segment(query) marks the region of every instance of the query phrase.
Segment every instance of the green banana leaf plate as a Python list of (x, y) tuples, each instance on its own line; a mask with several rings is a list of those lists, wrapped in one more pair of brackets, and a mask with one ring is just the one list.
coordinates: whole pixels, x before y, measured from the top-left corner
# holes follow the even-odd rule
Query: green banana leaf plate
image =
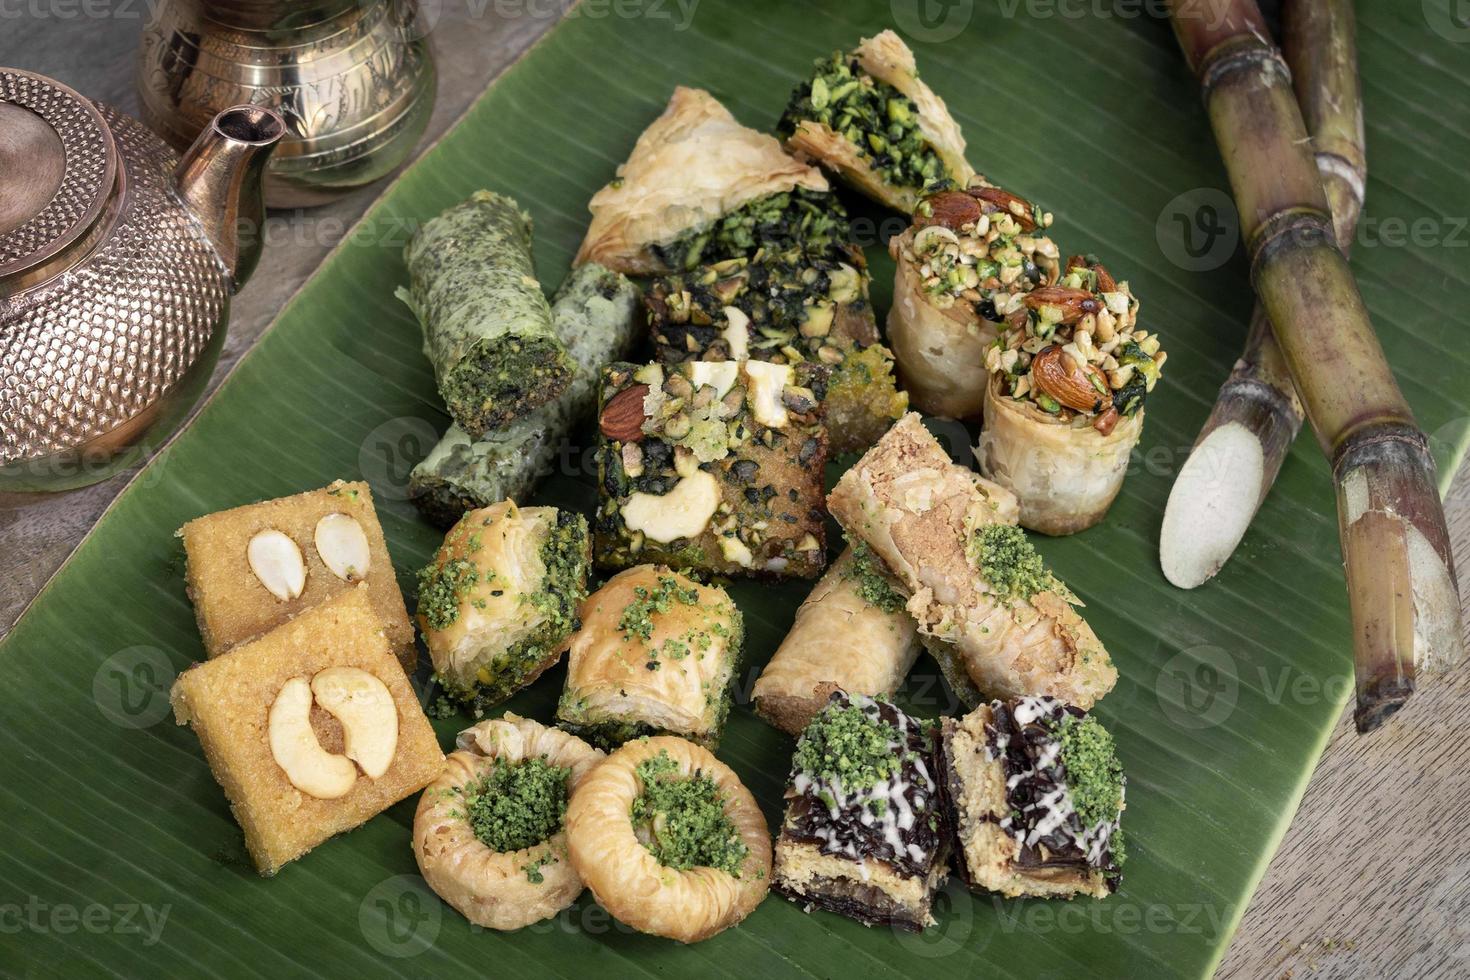
[[(389, 189), (184, 432), (128, 488), (0, 646), (0, 789), (6, 837), (0, 858), (0, 970), (8, 974), (468, 976), (859, 976), (891, 971), (951, 976), (1202, 975), (1212, 972), (1294, 809), (1352, 684), (1348, 624), (1329, 471), (1310, 439), (1301, 440), (1235, 559), (1207, 586), (1189, 593), (1168, 586), (1156, 563), (1158, 524), (1171, 481), (1240, 345), (1252, 301), (1216, 149), (1167, 24), (1129, 4), (1082, 16), (1084, 5), (861, 3), (587, 1), (494, 83), (450, 134)], [(440, 539), (405, 499), (406, 472), (447, 425), (413, 318), (391, 293), (403, 277), (400, 249), (411, 226), (484, 186), (514, 195), (535, 215), (537, 266), (548, 291), (560, 280), (585, 227), (586, 205), (678, 83), (707, 87), (749, 125), (769, 129), (813, 59), (892, 25), (915, 47), (923, 75), (948, 101), (969, 139), (971, 161), (996, 182), (1045, 203), (1064, 252), (1095, 252), (1142, 297), (1144, 322), (1171, 352), (1128, 483), (1104, 525), (1067, 539), (1036, 539), (1046, 558), (1087, 604), (1086, 616), (1114, 655), (1122, 680), (1096, 711), (1115, 734), (1128, 774), (1129, 858), (1121, 891), (1104, 901), (1008, 901), (972, 895), (951, 882), (936, 905), (937, 925), (919, 936), (872, 928), (771, 897), (741, 925), (692, 948), (641, 935), (615, 922), (586, 896), (559, 917), (510, 935), (473, 928), (423, 886), (410, 848), (413, 798), (265, 880), (250, 869), (240, 833), (190, 731), (174, 726), (166, 696), (174, 674), (202, 656), (173, 531), (195, 515), (360, 476), (370, 479), (404, 591)], [(1390, 358), (1449, 475), (1460, 460), (1466, 436), (1465, 270), (1441, 244), (1465, 231), (1439, 215), (1470, 214), (1458, 170), (1470, 128), (1431, 114), (1448, 79), (1433, 52), (1406, 58), (1425, 41), (1416, 5), (1370, 4), (1359, 13), (1372, 177), (1365, 226), (1383, 247), (1358, 246), (1353, 261)], [(720, 751), (777, 823), (792, 743), (749, 712), (749, 686), (787, 629), (806, 584), (733, 586), (748, 623), (747, 667)], [(568, 451), (535, 500), (590, 511), (595, 501), (588, 453)], [(854, 203), (884, 310), (893, 269), (883, 245), (897, 218)], [(925, 659), (900, 696), (909, 709), (931, 718), (958, 708)], [(549, 720), (563, 675), (554, 670), (507, 707)], [(968, 460), (965, 431), (939, 424), (953, 452)], [(446, 746), (464, 719), (435, 723)], [(1436, 242), (1412, 232), (1428, 214)]]

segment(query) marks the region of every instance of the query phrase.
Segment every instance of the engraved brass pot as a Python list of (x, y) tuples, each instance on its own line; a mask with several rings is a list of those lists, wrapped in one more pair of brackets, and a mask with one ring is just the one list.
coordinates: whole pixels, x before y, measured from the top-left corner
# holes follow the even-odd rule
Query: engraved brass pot
[(41, 75), (0, 67), (0, 396), (0, 490), (59, 490), (101, 481), (140, 459), (168, 435), (200, 395), (222, 346), (230, 296), (250, 274), (259, 258), (263, 176), (271, 150), (284, 133), (284, 122), (272, 109), (236, 106), (215, 116), (182, 157), (140, 123)]
[(161, 0), (143, 34), (138, 80), (143, 119), (177, 148), (186, 145), (196, 131), (223, 106), (246, 103), (272, 107), (285, 118), (289, 132), (270, 162), (265, 199), (269, 207), (311, 207), (383, 177), (408, 156), (421, 137), (433, 106), (436, 76), (417, 0)]

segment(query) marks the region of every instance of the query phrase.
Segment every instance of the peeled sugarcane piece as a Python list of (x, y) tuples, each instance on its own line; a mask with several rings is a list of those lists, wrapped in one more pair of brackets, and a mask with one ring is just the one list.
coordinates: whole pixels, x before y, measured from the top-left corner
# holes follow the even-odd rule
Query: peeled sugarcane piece
[(575, 260), (578, 265), (592, 260), (626, 274), (649, 275), (691, 269), (702, 263), (747, 254), (764, 245), (788, 246), (798, 240), (813, 247), (845, 246), (849, 240), (846, 216), (830, 194), (828, 182), (818, 169), (785, 153), (775, 138), (742, 125), (707, 91), (677, 86), (664, 112), (642, 133), (614, 180), (597, 192), (589, 203), (592, 218)]
[(553, 458), (573, 427), (593, 413), (602, 368), (627, 354), (637, 333), (641, 305), (638, 287), (627, 278), (594, 262), (572, 269), (551, 305), (553, 327), (575, 364), (576, 374), (562, 395), (477, 442), (455, 424), (410, 475), (409, 493), (416, 506), (437, 526), (449, 527), (467, 511), (507, 499), (525, 499), (550, 469)]
[(837, 53), (816, 62), (813, 77), (797, 86), (776, 129), (788, 149), (800, 157), (814, 159), (857, 189), (883, 205), (911, 214), (926, 186), (944, 180), (964, 187), (975, 173), (964, 158), (965, 141), (942, 99), (919, 79), (914, 54), (893, 31), (887, 30), (864, 40), (849, 54)]
[(1142, 432), (1145, 399), (1157, 382), (1167, 355), (1160, 349), (1159, 338), (1137, 327), (1138, 303), (1126, 281), (1119, 282), (1093, 257), (1073, 256), (1057, 285), (1041, 287), (1021, 296), (1018, 309), (1007, 315), (1008, 326), (986, 355), (992, 375), (986, 388), (982, 427), (976, 452), (982, 474), (1015, 493), (1020, 505), (1020, 525), (1046, 534), (1061, 535), (1083, 530), (1101, 521), (1121, 488), (1131, 452)]
[[(1211, 578), (1232, 555), (1271, 488), (1303, 422), (1304, 410), (1264, 309), (1257, 302), (1243, 352), (1217, 396), (1217, 400), (1171, 490), (1160, 535), (1160, 562), (1167, 579), (1180, 588), (1194, 588)], [(1346, 255), (1350, 248), (1363, 202), (1366, 175), (1360, 88), (1358, 80), (1353, 9), (1349, 0), (1328, 0), (1318, 3), (1288, 2), (1283, 12), (1284, 51), (1330, 209), (1338, 245)]]
[(891, 353), (881, 344), (869, 295), (867, 267), (860, 249), (822, 255), (794, 247), (783, 252), (764, 250), (754, 259), (733, 258), (653, 282), (646, 297), (656, 357), (659, 362), (762, 360), (783, 365), (811, 361), (831, 368), (824, 410), (833, 452), (866, 450), (907, 408), (907, 397), (896, 389)]
[(1208, 21), (1171, 6), (1176, 37), (1204, 89), (1207, 110), (1229, 175), (1251, 260), (1253, 282), (1295, 380), (1307, 414), (1333, 470), (1338, 493), (1339, 526), (1350, 599), (1357, 684), (1356, 724), (1361, 733), (1376, 728), (1411, 697), (1419, 670), (1444, 669), (1463, 660), (1459, 599), (1435, 466), (1428, 445), (1389, 368), (1344, 254), (1336, 247), (1327, 201), (1286, 67), (1254, 2), (1226, 0)]
[(581, 515), (551, 507), (519, 507), (511, 500), (469, 512), (449, 531), (434, 558), (419, 574), (417, 619), (435, 669), (435, 676), (449, 698), (479, 715), (526, 686), (559, 659), (578, 623), (578, 608), (585, 596), (590, 560), (587, 522)]
[(425, 223), (407, 244), (404, 254), (410, 285), (396, 294), (413, 309), (424, 331), (424, 351), (434, 368), (439, 391), (456, 423), (477, 440), (556, 398), (571, 382), (574, 367), (565, 347), (553, 330), (550, 308), (535, 277), (531, 253), (532, 221), (513, 199), (488, 191), (480, 191)]
[(845, 549), (798, 609), (792, 627), (757, 680), (751, 695), (757, 712), (774, 726), (793, 735), (799, 734), (825, 705), (835, 688), (856, 695), (889, 697), (897, 691), (918, 655), (916, 625), (905, 609), (905, 598), (888, 579), (884, 567), (863, 544)]
[(953, 678), (960, 696), (1013, 697), (1045, 694), (1086, 709), (1115, 685), (1117, 673), (1100, 641), (1072, 606), (1081, 604), (1046, 567), (1015, 523), (1018, 512), (1014, 495), (953, 462), (913, 412), (896, 424), (886, 436), (841, 478), (828, 498), (829, 510), (854, 541), (861, 539), (884, 564), (900, 589), (929, 649)]
[(1022, 297), (1033, 289), (1056, 282), (1060, 273), (1059, 248), (1041, 232), (1054, 220), (1050, 212), (992, 185), (978, 174), (965, 190), (944, 190), (924, 198), (915, 209), (912, 227), (889, 241), (889, 250), (896, 263), (893, 301), (886, 328), (897, 359), (900, 376), (915, 408), (924, 412), (959, 419), (980, 414), (988, 375), (986, 352), (1004, 327), (1003, 318), (1022, 309)]

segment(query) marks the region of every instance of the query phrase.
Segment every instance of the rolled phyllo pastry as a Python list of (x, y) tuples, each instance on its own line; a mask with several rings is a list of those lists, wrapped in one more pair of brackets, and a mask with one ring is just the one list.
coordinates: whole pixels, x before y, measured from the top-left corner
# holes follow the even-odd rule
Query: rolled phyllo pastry
[(650, 562), (721, 575), (815, 578), (826, 565), (825, 536), (821, 500), (828, 436), (821, 415), (828, 371), (822, 364), (781, 364), (752, 360), (714, 362), (696, 361), (673, 365), (614, 364), (605, 374), (597, 455), (599, 503), (594, 525), (594, 555), (599, 568), (620, 569)]
[(786, 794), (787, 806), (776, 844), (772, 888), (807, 909), (820, 908), (846, 915), (866, 925), (885, 924), (916, 931), (935, 922), (930, 912), (934, 890), (944, 881), (950, 832), (936, 775), (938, 771), (931, 732), (889, 702), (838, 691), (804, 731), (798, 741)]
[(550, 469), (554, 456), (573, 427), (593, 412), (602, 368), (626, 355), (636, 337), (641, 317), (640, 291), (632, 281), (593, 262), (571, 270), (551, 305), (553, 327), (575, 364), (575, 375), (562, 395), (476, 442), (458, 425), (453, 423), (442, 439), (410, 474), (409, 493), (416, 506), (436, 525), (447, 528), (467, 511), (506, 499), (525, 499)]
[(435, 669), (435, 677), (448, 697), (479, 714), (532, 682), (559, 657), (577, 626), (577, 610), (585, 595), (590, 561), (587, 522), (581, 515), (551, 507), (519, 507), (510, 500), (469, 512), (449, 531), (433, 560), (420, 572), (417, 618)]
[(549, 305), (535, 277), (531, 251), (532, 218), (511, 198), (482, 190), (425, 223), (410, 240), (404, 251), (410, 286), (397, 295), (414, 310), (424, 332), (424, 352), (433, 366), (439, 390), (451, 415), (472, 439), (478, 439), (557, 397), (570, 383), (574, 367), (562, 340), (554, 333)]
[(1125, 478), (1130, 453), (1142, 433), (1144, 401), (1156, 384), (1166, 357), (1157, 337), (1137, 328), (1138, 303), (1126, 281), (1116, 282), (1103, 265), (1091, 257), (1074, 256), (1059, 284), (1034, 290), (1022, 297), (1023, 308), (986, 354), (991, 377), (986, 388), (984, 419), (976, 451), (982, 473), (1017, 495), (1022, 526), (1048, 534), (1069, 534), (1094, 525), (1104, 517)]
[(743, 628), (740, 611), (723, 589), (698, 583), (665, 567), (646, 565), (622, 571), (585, 600), (580, 611), (581, 626), (570, 642), (566, 686), (556, 712), (560, 725), (607, 748), (640, 736), (659, 733), (676, 734), (708, 746), (717, 742), (729, 710), (732, 680), (742, 650)]
[(890, 696), (897, 690), (912, 667), (919, 650), (916, 625), (905, 609), (905, 598), (889, 580), (885, 568), (862, 543), (845, 549), (798, 609), (792, 627), (756, 681), (752, 694), (755, 710), (770, 723), (793, 735), (799, 734), (826, 703), (834, 687), (855, 695)]
[(950, 675), (987, 697), (1053, 696), (1086, 709), (1113, 687), (1117, 675), (1105, 648), (1073, 607), (1081, 602), (1050, 572), (1015, 523), (1016, 500), (1008, 491), (953, 463), (914, 413), (910, 413), (840, 479), (828, 499), (829, 510), (854, 540), (862, 540), (884, 564), (906, 599), (927, 646)]
[(1094, 717), (1046, 696), (983, 704), (961, 719), (943, 719), (939, 768), (951, 809), (956, 870), (971, 888), (1009, 896), (1107, 896), (1118, 888), (1125, 854), (1120, 823), (1126, 782), (1111, 736)]
[(861, 451), (874, 442), (907, 408), (907, 396), (897, 390), (891, 353), (881, 344), (869, 296), (869, 277), (861, 251), (821, 256), (795, 248), (782, 252), (765, 251), (756, 259), (731, 259), (654, 281), (645, 299), (657, 359), (662, 363), (755, 359), (780, 364), (810, 361), (830, 367), (824, 411), (832, 452)]
[(413, 845), (418, 867), (432, 890), (476, 926), (512, 931), (553, 916), (573, 903), (585, 885), (570, 861), (564, 824), (568, 798), (605, 754), (566, 733), (507, 712), (501, 719), (482, 722), (458, 735), (457, 750), (447, 757), (443, 773), (422, 793), (414, 820)]
[(913, 53), (891, 29), (863, 41), (849, 54), (837, 53), (816, 62), (814, 75), (795, 89), (776, 130), (789, 150), (801, 157), (813, 159), (874, 200), (909, 215), (928, 184), (947, 180), (963, 188), (974, 172), (965, 159), (965, 141), (942, 99), (920, 80)]
[(890, 241), (889, 250), (896, 263), (893, 299), (887, 322), (888, 337), (897, 358), (900, 377), (914, 407), (929, 414), (962, 419), (980, 414), (989, 374), (985, 356), (1004, 325), (1003, 316), (1020, 306), (1021, 295), (1058, 279), (1059, 259), (1057, 247), (1042, 231), (1052, 223), (1052, 214), (976, 177), (967, 190), (947, 190), (928, 196), (917, 206), (912, 227)]
[(624, 274), (646, 275), (691, 269), (700, 264), (751, 253), (762, 246), (808, 244), (817, 249), (848, 244), (847, 217), (829, 193), (828, 182), (817, 169), (786, 154), (774, 137), (743, 126), (705, 90), (677, 87), (664, 112), (642, 133), (614, 180), (596, 193), (589, 203), (592, 218), (575, 262), (595, 261)]
[(769, 887), (771, 856), (769, 830), (759, 806), (735, 773), (706, 749), (680, 738), (664, 736), (632, 741), (613, 753), (578, 787), (569, 804), (566, 821), (571, 861), (600, 904), (620, 921), (640, 931), (688, 943), (704, 940), (740, 922), (763, 900)]

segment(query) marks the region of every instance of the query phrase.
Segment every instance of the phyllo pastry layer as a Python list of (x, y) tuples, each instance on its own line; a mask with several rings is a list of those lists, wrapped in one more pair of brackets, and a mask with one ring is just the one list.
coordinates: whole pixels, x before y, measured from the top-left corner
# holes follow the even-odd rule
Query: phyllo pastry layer
[(221, 511), (188, 522), (179, 531), (187, 557), (187, 587), (207, 655), (215, 657), (282, 624), (307, 609), (366, 583), (369, 599), (405, 672), (413, 672), (417, 659), (412, 630), (367, 483), (338, 481), (325, 488)]
[(831, 368), (824, 413), (834, 452), (866, 449), (905, 411), (908, 397), (896, 390), (892, 354), (881, 344), (869, 296), (869, 280), (865, 261), (857, 249), (818, 257), (793, 247), (784, 251), (763, 250), (751, 258), (730, 259), (653, 282), (645, 298), (657, 359), (664, 363), (753, 359), (784, 364), (814, 362)]
[(1015, 522), (1016, 500), (1008, 491), (953, 463), (915, 413), (898, 422), (887, 435), (840, 479), (828, 499), (831, 512), (852, 538), (864, 541), (883, 562), (908, 601), (906, 607), (955, 690), (973, 706), (983, 697), (1016, 697), (1045, 693), (1087, 709), (1113, 686), (1118, 675), (1104, 647), (1073, 606), (1079, 602), (1045, 566)]
[(577, 609), (585, 594), (590, 561), (586, 518), (552, 507), (519, 507), (510, 500), (467, 513), (448, 533), (435, 557), (420, 573), (417, 617), (439, 680), (447, 696), (479, 713), (531, 683), (560, 656), (577, 624)]
[(740, 658), (743, 636), (741, 612), (722, 588), (702, 585), (664, 567), (646, 565), (624, 570), (586, 599), (581, 608), (581, 628), (571, 639), (566, 687), (556, 714), (560, 724), (602, 746), (612, 746), (638, 736), (659, 733), (676, 734), (706, 745), (716, 743), (729, 709), (731, 681)]
[(826, 564), (821, 488), (829, 438), (821, 418), (828, 376), (824, 366), (807, 363), (790, 365), (750, 360), (638, 366), (618, 363), (605, 373), (597, 457), (600, 502), (594, 525), (594, 554), (599, 567), (617, 569), (647, 562), (724, 575), (814, 578)]
[(992, 702), (959, 719), (944, 718), (941, 741), (941, 776), (952, 807), (957, 870), (972, 888), (1011, 895), (1106, 897), (1119, 886), (1124, 853), (1120, 822), (1126, 781), (1109, 734), (1094, 717), (1049, 697)]
[[(361, 585), (305, 611), (264, 636), (181, 673), (171, 689), (171, 701), (178, 724), (190, 724), (242, 830), (251, 858), (260, 873), (268, 876), (336, 834), (354, 828), (425, 785), (440, 773), (444, 758), (414, 690), (391, 649), (366, 587)], [(200, 842), (205, 853), (215, 853), (219, 843)]]
[(940, 795), (931, 732), (889, 702), (836, 692), (799, 738), (786, 796), (788, 804), (776, 846), (772, 888), (801, 905), (835, 911), (869, 925), (886, 923), (916, 931), (933, 922), (930, 912), (933, 892), (944, 879), (948, 829)]
[(892, 30), (886, 30), (863, 41), (851, 52), (817, 60), (814, 75), (794, 90), (777, 130), (788, 148), (800, 157), (814, 159), (868, 196), (906, 214), (912, 212), (924, 187), (945, 180), (964, 187), (974, 171), (964, 159), (965, 141), (942, 99), (920, 80), (914, 54)]
[[(663, 273), (730, 256), (764, 227), (800, 223), (801, 213), (814, 195), (826, 194), (830, 188), (819, 170), (786, 154), (775, 138), (741, 125), (708, 91), (678, 86), (663, 113), (642, 133), (627, 160), (618, 168), (617, 177), (594, 195), (588, 206), (593, 216), (575, 262), (597, 261), (616, 271), (639, 275)], [(807, 236), (846, 239), (846, 220), (838, 226), (804, 228)], [(732, 222), (717, 227), (728, 216)]]

